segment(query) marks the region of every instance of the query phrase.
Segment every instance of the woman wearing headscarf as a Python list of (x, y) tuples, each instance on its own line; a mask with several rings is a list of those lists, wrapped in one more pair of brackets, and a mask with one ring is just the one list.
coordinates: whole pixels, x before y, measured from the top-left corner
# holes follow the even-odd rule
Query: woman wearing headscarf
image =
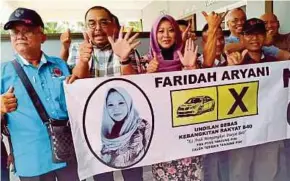
[[(151, 31), (150, 36), (150, 50), (147, 56), (142, 57), (149, 62), (147, 69), (147, 73), (160, 72), (165, 72), (185, 70), (192, 70), (197, 68), (196, 64), (197, 54), (197, 48), (191, 39), (186, 40), (184, 48), (183, 46), (182, 37), (178, 24), (171, 16), (167, 15), (163, 15), (157, 19)], [(154, 179), (158, 181), (200, 181), (202, 176), (202, 157), (191, 157), (152, 165), (152, 171)], [(182, 55), (182, 50), (185, 52)]]
[(104, 107), (103, 115), (101, 136), (102, 142), (101, 159), (110, 166), (117, 167), (126, 167), (131, 165), (135, 163), (140, 160), (145, 153), (146, 148), (147, 149), (150, 137), (151, 127), (148, 122), (140, 117), (138, 112), (135, 108), (131, 97), (126, 90), (122, 88), (117, 87), (115, 88), (110, 88), (107, 93), (105, 102)]
[(196, 65), (197, 47), (195, 46), (193, 41), (189, 39), (184, 42), (182, 40), (182, 35), (178, 25), (174, 18), (168, 15), (164, 15), (159, 17), (153, 26), (150, 35), (150, 46), (149, 53), (141, 58), (145, 61), (150, 63), (147, 67), (147, 73), (160, 72), (179, 71), (184, 69), (188, 70), (197, 69)]

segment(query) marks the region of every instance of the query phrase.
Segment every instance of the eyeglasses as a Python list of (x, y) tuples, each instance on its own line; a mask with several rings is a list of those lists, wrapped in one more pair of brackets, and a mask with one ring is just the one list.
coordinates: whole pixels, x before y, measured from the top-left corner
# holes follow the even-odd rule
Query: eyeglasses
[(24, 31), (14, 30), (13, 29), (9, 31), (10, 35), (10, 36), (15, 37), (19, 34), (20, 34), (26, 37), (31, 37), (36, 34), (40, 32), (41, 31), (37, 31), (33, 29), (28, 29)]
[(101, 28), (106, 28), (113, 22), (109, 20), (98, 20), (100, 21), (89, 20), (88, 24), (87, 22), (87, 27), (92, 30), (96, 29), (97, 25), (98, 23)]
[(239, 22), (242, 24), (244, 24), (246, 20), (244, 19), (239, 19), (235, 18), (234, 20), (230, 20), (231, 23), (237, 24)]
[(264, 37), (266, 35), (263, 33), (256, 33), (250, 34), (244, 33), (244, 37), (248, 39), (251, 39), (255, 37), (258, 38)]

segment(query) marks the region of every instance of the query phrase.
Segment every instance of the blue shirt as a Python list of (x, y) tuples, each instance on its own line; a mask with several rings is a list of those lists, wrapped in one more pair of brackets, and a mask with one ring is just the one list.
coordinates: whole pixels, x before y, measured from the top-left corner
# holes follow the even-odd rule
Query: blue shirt
[[(52, 156), (51, 147), (48, 134), (46, 127), (43, 123), (38, 114), (12, 64), (12, 62), (6, 62), (1, 64), (1, 94), (4, 94), (8, 90), (10, 86), (14, 86), (14, 92), (18, 105), (16, 111), (7, 114), (8, 127), (10, 131), (14, 154), (16, 170), (16, 174), (20, 176), (27, 177), (37, 176), (66, 166), (66, 163), (56, 164), (52, 162)], [(67, 119), (68, 117), (63, 86), (63, 81), (69, 74), (68, 68), (64, 61), (55, 57), (49, 57), (43, 53), (39, 66), (35, 67), (29, 63), (19, 55), (16, 55), (16, 59), (21, 65), (41, 100), (49, 116), (56, 119)]]
[[(272, 56), (277, 57), (279, 52), (279, 48), (275, 47), (277, 46), (272, 45), (270, 46), (263, 46), (262, 49), (264, 54), (268, 56)], [(228, 36), (230, 37), (225, 38), (225, 42), (226, 44), (233, 43), (239, 43), (240, 41), (241, 40), (237, 37), (233, 35)]]

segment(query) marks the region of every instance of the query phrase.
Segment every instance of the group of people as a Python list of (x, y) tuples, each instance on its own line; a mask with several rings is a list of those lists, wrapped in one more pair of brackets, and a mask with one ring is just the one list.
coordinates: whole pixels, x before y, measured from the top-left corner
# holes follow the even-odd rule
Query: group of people
[[(10, 32), (12, 46), (16, 53), (14, 58), (23, 68), (50, 117), (57, 119), (64, 119), (68, 118), (63, 87), (63, 82), (66, 78), (67, 83), (72, 83), (77, 79), (118, 76), (124, 75), (176, 71), (193, 71), (199, 69), (214, 67), (290, 60), (290, 35), (279, 35), (279, 22), (276, 16), (270, 13), (265, 14), (258, 18), (247, 19), (244, 11), (238, 8), (221, 15), (214, 12), (208, 13), (202, 12), (207, 22), (202, 31), (202, 42), (203, 54), (198, 54), (198, 48), (194, 42), (197, 38), (190, 30), (190, 26), (182, 21), (176, 21), (171, 15), (163, 15), (157, 18), (150, 33), (150, 46), (147, 55), (140, 56), (136, 49), (141, 42), (137, 39), (139, 33), (132, 33), (132, 28), (124, 34), (117, 17), (104, 7), (94, 6), (85, 13), (85, 26), (86, 30), (83, 34), (84, 39), (83, 43), (72, 43), (69, 30), (60, 36), (61, 45), (60, 58), (46, 55), (41, 49), (41, 44), (47, 40), (43, 30), (44, 25), (40, 16), (34, 10), (23, 8), (16, 9), (11, 15), (4, 28)], [(30, 99), (11, 62), (6, 62), (1, 64), (1, 122), (5, 119), (8, 123), (8, 129), (10, 133), (13, 150), (13, 163), (16, 169), (16, 173), (22, 181), (79, 181), (76, 162), (64, 163), (53, 163), (52, 158), (52, 153), (47, 130)], [(279, 141), (262, 145), (176, 160), (152, 165), (153, 179), (160, 181), (281, 181), (289, 180), (287, 170), (290, 166), (290, 160), (286, 159), (283, 166), (280, 159), (281, 155), (287, 153), (289, 142)], [(138, 121), (140, 125), (131, 133), (143, 140), (140, 130), (146, 128), (147, 122), (141, 119), (127, 119), (130, 115), (134, 116), (134, 112), (128, 110), (132, 103), (122, 90), (109, 90), (106, 100), (110, 100), (109, 95), (120, 97), (121, 102), (107, 103), (104, 109), (108, 112), (107, 119), (112, 125), (103, 135), (102, 141), (110, 141), (127, 133), (123, 125), (128, 125), (130, 120)], [(122, 174), (125, 181), (143, 181), (143, 169), (140, 167), (122, 170)], [(110, 115), (110, 107), (115, 104), (120, 104), (127, 114), (120, 119)], [(99, 174), (94, 176), (95, 181), (114, 181), (113, 172)], [(8, 180), (6, 160), (4, 155), (1, 159), (2, 171), (2, 180)], [(224, 17), (231, 33), (229, 37), (224, 36), (221, 26)], [(106, 162), (114, 162), (113, 156), (106, 152)], [(135, 150), (145, 146), (137, 144)], [(123, 141), (132, 141), (130, 138)]]

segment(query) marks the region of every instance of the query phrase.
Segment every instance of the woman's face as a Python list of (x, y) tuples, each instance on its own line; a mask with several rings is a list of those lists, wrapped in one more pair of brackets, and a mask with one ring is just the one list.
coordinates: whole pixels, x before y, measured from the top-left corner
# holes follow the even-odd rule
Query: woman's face
[(168, 20), (162, 20), (159, 25), (157, 31), (157, 39), (158, 43), (161, 47), (167, 49), (165, 48), (170, 48), (175, 42), (175, 40), (176, 34), (172, 25)]
[(107, 109), (110, 117), (115, 121), (121, 121), (127, 116), (128, 110), (128, 106), (125, 100), (118, 92), (114, 91), (109, 94), (107, 100)]

